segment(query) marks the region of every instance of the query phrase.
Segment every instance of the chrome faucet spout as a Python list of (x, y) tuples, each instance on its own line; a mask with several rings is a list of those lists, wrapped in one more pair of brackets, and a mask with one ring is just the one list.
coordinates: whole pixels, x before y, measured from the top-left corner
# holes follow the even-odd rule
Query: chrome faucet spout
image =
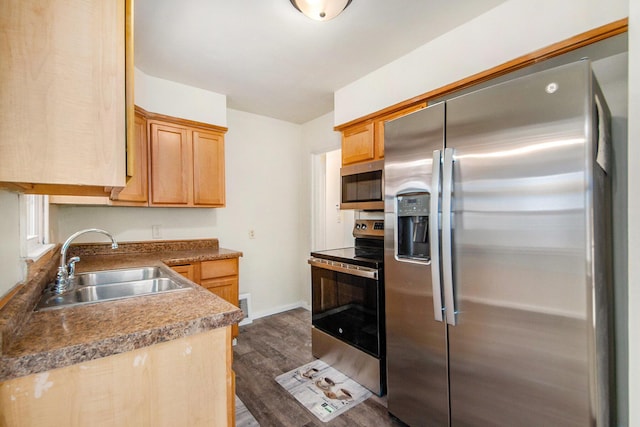
[(78, 231), (67, 238), (67, 240), (62, 244), (60, 255), (60, 262), (53, 291), (58, 294), (62, 293), (69, 290), (71, 282), (75, 272), (75, 263), (81, 260), (79, 257), (74, 257), (67, 266), (66, 255), (67, 251), (72, 241), (81, 235), (91, 232), (103, 234), (111, 239), (112, 245), (111, 244), (112, 249), (118, 249), (118, 244), (114, 237), (108, 232), (104, 230), (95, 228), (91, 228)]

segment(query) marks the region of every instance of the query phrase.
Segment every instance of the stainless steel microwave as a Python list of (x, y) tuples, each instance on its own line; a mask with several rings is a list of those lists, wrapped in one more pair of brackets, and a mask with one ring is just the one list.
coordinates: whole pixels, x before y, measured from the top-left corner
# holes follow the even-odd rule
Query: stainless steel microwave
[(341, 198), (340, 209), (346, 209), (373, 210), (384, 210), (384, 160), (377, 161), (347, 166), (341, 168)]

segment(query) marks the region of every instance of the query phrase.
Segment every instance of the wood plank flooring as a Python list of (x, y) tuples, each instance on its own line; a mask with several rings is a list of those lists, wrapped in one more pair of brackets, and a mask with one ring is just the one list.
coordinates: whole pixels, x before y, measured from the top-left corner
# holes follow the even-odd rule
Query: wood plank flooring
[(360, 426), (365, 427), (404, 426), (400, 422), (392, 418), (382, 404), (383, 400), (372, 397), (329, 422), (323, 423), (301, 405), (275, 381), (275, 377), (314, 360), (311, 351), (311, 313), (301, 308), (256, 320), (251, 324), (240, 327), (240, 334), (237, 344), (234, 348), (234, 361), (233, 365), (236, 375), (236, 393), (262, 427), (348, 427)]

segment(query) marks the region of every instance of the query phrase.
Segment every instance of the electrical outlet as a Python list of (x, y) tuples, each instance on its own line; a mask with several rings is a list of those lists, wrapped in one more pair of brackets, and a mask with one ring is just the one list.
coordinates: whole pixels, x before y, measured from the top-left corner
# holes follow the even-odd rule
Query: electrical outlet
[(155, 239), (160, 239), (161, 237), (161, 226), (159, 225), (152, 225), (152, 238)]
[(249, 238), (251, 239), (255, 239), (255, 230), (251, 229), (250, 231), (249, 229)]

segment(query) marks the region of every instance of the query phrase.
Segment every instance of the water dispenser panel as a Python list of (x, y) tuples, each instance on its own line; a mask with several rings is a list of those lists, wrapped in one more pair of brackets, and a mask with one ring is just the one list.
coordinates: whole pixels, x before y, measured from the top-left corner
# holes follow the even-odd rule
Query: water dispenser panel
[(397, 196), (397, 217), (416, 216), (429, 216), (430, 200), (430, 195), (427, 193), (422, 193), (418, 194)]
[(429, 222), (430, 194), (425, 192), (397, 196), (397, 221), (396, 232), (397, 246), (396, 244), (398, 258), (400, 258), (422, 261), (428, 261), (430, 257), (429, 234)]

